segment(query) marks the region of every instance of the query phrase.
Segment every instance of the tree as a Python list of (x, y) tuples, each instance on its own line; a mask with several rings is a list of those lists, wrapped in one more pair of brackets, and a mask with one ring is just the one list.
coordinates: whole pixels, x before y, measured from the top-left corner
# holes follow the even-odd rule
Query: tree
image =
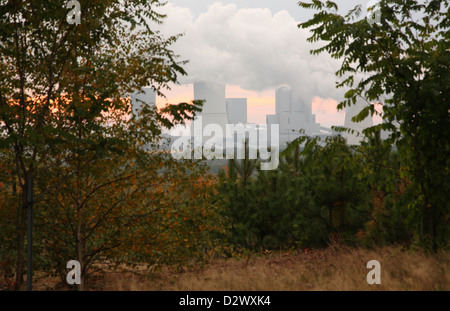
[[(417, 233), (422, 243), (436, 250), (437, 246), (447, 246), (449, 234), (448, 218), (450, 211), (448, 196), (450, 189), (449, 167), (450, 155), (449, 89), (450, 85), (449, 12), (449, 2), (437, 0), (418, 1), (412, 0), (385, 0), (380, 2), (378, 8), (381, 18), (380, 23), (370, 23), (364, 19), (358, 19), (362, 13), (361, 6), (357, 6), (343, 17), (337, 13), (338, 7), (335, 2), (314, 0), (310, 3), (300, 2), (300, 6), (304, 8), (320, 10), (313, 18), (298, 25), (311, 30), (310, 42), (321, 41), (327, 43), (320, 48), (311, 51), (312, 55), (327, 52), (334, 58), (342, 60), (342, 65), (336, 74), (345, 79), (336, 86), (350, 88), (337, 108), (341, 108), (355, 103), (358, 97), (363, 97), (369, 103), (377, 102), (383, 105), (383, 123), (365, 132), (384, 130), (391, 131), (389, 143), (396, 142), (405, 169), (404, 176), (410, 179), (415, 198), (414, 203), (409, 206)], [(358, 121), (375, 112), (374, 104), (368, 104), (353, 120)]]
[[(17, 208), (20, 221), (17, 227), (17, 240), (16, 289), (21, 285), (24, 260), (23, 256), (25, 240), (27, 182), (32, 176), (37, 177), (47, 156), (57, 156), (61, 146), (89, 146), (96, 149), (98, 154), (105, 153), (110, 146), (117, 146), (117, 137), (106, 136), (102, 120), (109, 111), (129, 111), (129, 101), (123, 101), (124, 96), (149, 84), (161, 95), (171, 82), (176, 82), (178, 75), (186, 73), (182, 68), (183, 62), (168, 48), (179, 36), (165, 38), (152, 29), (152, 23), (161, 23), (165, 17), (154, 10), (164, 3), (158, 0), (95, 1), (82, 1), (81, 6), (81, 24), (68, 24), (67, 17), (69, 10), (62, 1), (27, 1), (1, 0), (0, 8), (0, 150), (13, 150), (12, 161), (15, 180), (22, 193), (22, 202)], [(166, 108), (164, 112), (173, 113), (176, 119), (197, 111), (200, 107), (195, 103)], [(166, 126), (172, 120), (160, 114), (159, 120)], [(82, 135), (84, 131), (98, 133), (87, 138)]]
[(370, 215), (364, 229), (359, 232), (358, 237), (367, 245), (379, 244), (406, 243), (411, 243), (414, 236), (414, 231), (408, 223), (411, 214), (408, 210), (408, 205), (414, 200), (407, 191), (410, 184), (409, 179), (401, 174), (404, 169), (401, 165), (398, 152), (394, 149), (392, 145), (384, 143), (379, 132), (366, 133), (366, 138), (355, 150), (361, 165), (361, 169), (357, 175), (366, 182), (369, 190), (371, 199), (370, 205)]
[(231, 221), (231, 239), (236, 245), (253, 248), (272, 248), (302, 246), (324, 246), (331, 235), (336, 233), (345, 235), (351, 238), (358, 230), (362, 229), (368, 215), (367, 208), (368, 189), (364, 181), (357, 177), (357, 173), (361, 168), (360, 162), (342, 137), (330, 137), (323, 141), (317, 137), (301, 136), (288, 144), (280, 157), (280, 164), (277, 170), (267, 171), (259, 170), (254, 160), (245, 159), (240, 161), (231, 160), (226, 172), (221, 171), (219, 181), (219, 191), (226, 215)]
[[(65, 264), (75, 258), (81, 265), (81, 283), (76, 288), (83, 291), (92, 273), (126, 265), (145, 264), (151, 266), (158, 264), (184, 264), (187, 260), (203, 259), (202, 247), (209, 247), (208, 231), (217, 231), (212, 225), (220, 227), (220, 223), (214, 213), (202, 198), (209, 193), (203, 179), (207, 179), (204, 167), (187, 161), (174, 161), (170, 153), (165, 152), (168, 148), (166, 141), (155, 133), (154, 127), (158, 125), (155, 108), (145, 107), (139, 115), (129, 119), (117, 112), (110, 114), (109, 127), (104, 127), (106, 134), (117, 139), (117, 144), (99, 156), (98, 150), (81, 145), (70, 148), (62, 145), (56, 157), (45, 158), (46, 171), (42, 171), (36, 184), (43, 194), (37, 216), (37, 235), (39, 244), (39, 257), (40, 271), (58, 272), (64, 283), (67, 272)], [(97, 132), (83, 131), (82, 138), (97, 141)]]

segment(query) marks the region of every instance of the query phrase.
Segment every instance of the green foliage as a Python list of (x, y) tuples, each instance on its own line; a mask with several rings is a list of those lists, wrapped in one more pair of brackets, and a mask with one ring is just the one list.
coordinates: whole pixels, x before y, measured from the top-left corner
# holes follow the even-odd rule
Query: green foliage
[(321, 247), (337, 238), (344, 243), (368, 246), (388, 244), (405, 244), (412, 245), (415, 241), (414, 232), (416, 220), (410, 210), (415, 198), (413, 188), (408, 178), (404, 176), (405, 168), (401, 166), (400, 156), (397, 151), (380, 139), (380, 133), (369, 133), (360, 146), (348, 146), (342, 137), (336, 136), (324, 139), (302, 136), (289, 144), (281, 154), (279, 169), (272, 171), (260, 171), (254, 160), (230, 160), (228, 167), (219, 173), (219, 193), (220, 202), (231, 225), (229, 238), (232, 244), (254, 250), (261, 249), (299, 247)]
[(232, 232), (232, 240), (239, 245), (252, 248), (271, 248), (297, 246), (315, 246), (326, 245), (331, 233), (335, 232), (353, 235), (362, 228), (367, 217), (367, 186), (357, 177), (360, 167), (355, 154), (341, 137), (328, 138), (323, 142), (318, 139), (303, 136), (288, 145), (281, 155), (279, 169), (272, 171), (264, 171), (256, 170), (250, 175), (243, 174), (244, 170), (236, 168), (253, 166), (250, 160), (245, 160), (240, 164), (235, 160), (230, 160), (228, 171), (221, 173), (219, 191), (223, 196), (226, 210), (233, 223)]
[[(35, 203), (34, 266), (41, 273), (60, 275), (64, 284), (67, 272), (66, 263), (74, 258), (81, 263), (83, 285), (88, 283), (92, 273), (98, 273), (107, 269), (144, 265), (152, 269), (162, 265), (178, 267), (206, 261), (209, 251), (216, 247), (218, 237), (223, 229), (220, 215), (210, 201), (213, 196), (215, 180), (206, 174), (206, 166), (186, 160), (174, 161), (170, 153), (164, 152), (170, 143), (159, 136), (158, 118), (156, 108), (146, 108), (132, 118), (125, 118), (119, 113), (110, 115), (109, 124), (102, 127), (103, 134), (116, 138), (117, 144), (108, 148), (101, 148), (102, 136), (98, 132), (82, 130), (79, 139), (96, 141), (95, 148), (81, 144), (68, 146), (60, 145), (54, 152), (58, 156), (47, 156), (42, 162), (40, 173), (35, 179)], [(9, 183), (0, 185), (1, 196), (0, 217), (1, 236), (0, 261), (15, 260), (15, 211), (13, 193), (9, 188), (13, 179), (9, 175)], [(1, 180), (8, 180), (7, 176)]]
[[(337, 87), (349, 87), (344, 100), (339, 104), (338, 108), (343, 108), (356, 102), (357, 97), (362, 97), (369, 103), (377, 102), (383, 105), (383, 124), (374, 127), (365, 132), (374, 132), (382, 129), (390, 131), (390, 142), (396, 143), (403, 169), (402, 173), (410, 182), (408, 191), (414, 199), (410, 203), (410, 220), (415, 222), (416, 234), (422, 245), (435, 249), (448, 246), (450, 234), (448, 223), (450, 208), (448, 197), (450, 190), (449, 158), (450, 146), (449, 96), (450, 92), (449, 5), (449, 1), (437, 0), (420, 1), (410, 0), (387, 0), (379, 2), (381, 17), (380, 23), (371, 24), (361, 17), (361, 5), (344, 16), (337, 14), (337, 4), (315, 0), (311, 3), (300, 2), (301, 7), (322, 10), (310, 20), (298, 26), (312, 30), (312, 35), (308, 40), (312, 42), (320, 41), (325, 43), (323, 47), (311, 51), (312, 55), (327, 52), (336, 59), (342, 59), (342, 64), (336, 75), (343, 78)], [(360, 120), (369, 113), (374, 114), (373, 107), (366, 107), (353, 119)]]
[(413, 233), (408, 207), (412, 199), (409, 194), (410, 188), (410, 184), (406, 178), (401, 173), (405, 170), (401, 166), (399, 155), (391, 146), (381, 139), (379, 132), (370, 132), (360, 146), (356, 150), (360, 160), (364, 163), (358, 176), (367, 183), (371, 198), (370, 203), (370, 217), (365, 224), (365, 228), (360, 235), (361, 242), (367, 245), (374, 245), (402, 243), (410, 243), (412, 239)]
[[(15, 233), (17, 237), (16, 289), (20, 289), (23, 274), (26, 219), (27, 179), (33, 176), (36, 181), (36, 206), (37, 225), (58, 243), (54, 248), (46, 249), (49, 244), (45, 237), (36, 243), (36, 247), (42, 247), (52, 260), (59, 256), (56, 269), (63, 269), (67, 256), (80, 261), (84, 273), (100, 251), (91, 251), (99, 245), (89, 244), (96, 230), (105, 230), (104, 240), (100, 241), (99, 249), (106, 252), (122, 238), (116, 234), (118, 226), (124, 226), (137, 214), (126, 209), (134, 199), (129, 182), (138, 176), (131, 166), (154, 169), (154, 165), (161, 165), (162, 158), (144, 156), (143, 145), (157, 146), (162, 127), (170, 128), (192, 118), (201, 109), (202, 101), (171, 105), (156, 111), (143, 111), (148, 117), (138, 125), (133, 118), (127, 123), (131, 110), (129, 94), (149, 84), (160, 96), (173, 83), (177, 83), (178, 76), (186, 74), (181, 65), (186, 64), (169, 48), (179, 36), (165, 38), (153, 29), (154, 23), (162, 23), (165, 17), (156, 10), (165, 3), (157, 0), (132, 0), (125, 3), (114, 1), (88, 1), (81, 4), (81, 24), (70, 24), (65, 20), (69, 11), (61, 1), (0, 1), (0, 156), (12, 172), (11, 184), (16, 184), (20, 202), (12, 201), (8, 206), (18, 211)], [(104, 219), (89, 232), (91, 217)], [(52, 220), (61, 226), (61, 232), (50, 230)], [(150, 179), (142, 179), (141, 189), (150, 187)], [(110, 211), (114, 209), (115, 221), (107, 223)], [(41, 264), (55, 265), (55, 260)], [(65, 219), (64, 223), (58, 222), (55, 218)], [(151, 167), (149, 158), (156, 161)], [(3, 205), (2, 212), (8, 212)], [(64, 210), (64, 218), (59, 214)]]

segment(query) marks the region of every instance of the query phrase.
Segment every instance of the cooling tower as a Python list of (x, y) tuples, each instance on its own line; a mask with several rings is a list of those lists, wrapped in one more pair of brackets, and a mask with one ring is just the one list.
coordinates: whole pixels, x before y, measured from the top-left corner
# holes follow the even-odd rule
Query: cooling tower
[[(364, 129), (373, 126), (373, 122), (372, 118), (370, 114), (361, 122), (353, 122), (351, 119), (359, 113), (362, 109), (368, 105), (368, 104), (362, 101), (358, 100), (355, 104), (350, 106), (351, 107), (346, 107), (345, 120), (344, 127), (354, 130), (355, 132), (354, 134), (345, 132), (342, 136), (346, 138), (349, 145), (355, 145), (360, 144), (361, 140), (363, 139), (362, 132)], [(356, 134), (359, 133), (359, 136)]]
[(239, 124), (237, 123), (247, 124), (247, 99), (245, 98), (227, 98), (226, 101), (226, 106), (228, 121), (231, 124)]
[(280, 133), (280, 141), (282, 145), (295, 139), (300, 136), (300, 130), (303, 129), (307, 135), (311, 135), (320, 132), (320, 125), (315, 122), (315, 115), (312, 114), (311, 103), (306, 103), (302, 97), (300, 91), (284, 85), (277, 88), (275, 93), (276, 107), (276, 115), (267, 115), (266, 121), (269, 126), (273, 124), (278, 124)]
[(133, 114), (138, 115), (144, 105), (155, 105), (156, 103), (156, 92), (150, 87), (145, 87), (140, 91), (135, 92), (131, 95), (132, 111)]
[[(194, 83), (194, 100), (205, 100), (202, 112), (198, 116), (202, 116), (202, 125), (203, 129), (209, 124), (218, 124), (222, 129), (224, 136), (228, 136), (226, 130), (226, 125), (228, 122), (226, 109), (225, 94), (225, 85), (221, 84), (201, 82), (196, 82), (198, 83)], [(204, 137), (204, 140), (208, 140), (210, 137)]]
[(201, 82), (194, 83), (194, 99), (198, 100), (200, 99), (207, 100), (203, 107), (202, 114), (205, 117), (206, 114), (226, 114), (225, 97), (225, 85), (221, 84)]
[(283, 112), (290, 112), (291, 110), (291, 88), (287, 86), (281, 86), (276, 89), (275, 99), (276, 101), (276, 113), (279, 114)]

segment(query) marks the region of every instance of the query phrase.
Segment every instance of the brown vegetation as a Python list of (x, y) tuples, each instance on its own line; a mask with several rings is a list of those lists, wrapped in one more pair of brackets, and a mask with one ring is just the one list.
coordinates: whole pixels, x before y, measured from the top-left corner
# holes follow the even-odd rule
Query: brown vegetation
[[(88, 290), (121, 290), (128, 291), (133, 290), (200, 291), (204, 290), (221, 291), (290, 291), (323, 290), (343, 291), (352, 290), (404, 290), (413, 291), (436, 290), (450, 290), (450, 257), (448, 252), (441, 252), (430, 256), (417, 251), (407, 251), (399, 247), (387, 247), (370, 250), (337, 246), (332, 246), (323, 250), (306, 250), (288, 253), (266, 253), (245, 259), (213, 260), (202, 269), (179, 272), (171, 272), (166, 270), (156, 273), (144, 275), (145, 270), (141, 270), (139, 275), (135, 273), (108, 272), (105, 276), (93, 281)], [(381, 263), (381, 285), (367, 285), (366, 276), (369, 271), (366, 267), (367, 262), (374, 259)], [(36, 285), (36, 289), (47, 290), (58, 289), (50, 280), (43, 280)]]

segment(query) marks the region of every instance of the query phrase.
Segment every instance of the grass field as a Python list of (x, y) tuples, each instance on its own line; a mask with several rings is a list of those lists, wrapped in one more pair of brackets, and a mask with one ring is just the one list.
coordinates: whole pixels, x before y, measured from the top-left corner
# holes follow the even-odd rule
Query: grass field
[[(330, 247), (322, 250), (299, 251), (287, 253), (277, 252), (252, 256), (248, 259), (213, 260), (201, 269), (179, 272), (162, 271), (151, 275), (141, 276), (131, 273), (107, 272), (104, 277), (100, 277), (92, 282), (88, 290), (117, 290), (132, 291), (136, 290), (197, 291), (207, 290), (218, 291), (296, 291), (319, 290), (409, 290), (413, 291), (434, 290), (450, 291), (450, 254), (446, 252), (430, 255), (417, 252), (406, 251), (399, 247), (387, 247), (371, 250), (343, 247)], [(381, 285), (369, 285), (366, 280), (367, 273), (371, 270), (366, 268), (367, 262), (374, 259), (381, 263)], [(35, 289), (45, 290), (64, 289), (57, 285), (55, 280), (45, 279), (37, 282)]]

